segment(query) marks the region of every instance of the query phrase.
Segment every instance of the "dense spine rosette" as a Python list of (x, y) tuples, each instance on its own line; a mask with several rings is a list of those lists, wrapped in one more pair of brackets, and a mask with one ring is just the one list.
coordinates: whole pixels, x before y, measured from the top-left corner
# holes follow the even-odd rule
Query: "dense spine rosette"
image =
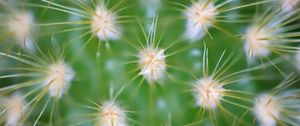
[(254, 57), (265, 57), (270, 55), (271, 51), (268, 47), (269, 47), (271, 43), (272, 45), (271, 40), (270, 40), (266, 38), (270, 38), (275, 34), (273, 34), (270, 32), (265, 28), (261, 28), (258, 26), (252, 26), (247, 30), (245, 38), (246, 38), (245, 43), (246, 41), (244, 48), (248, 55), (248, 60), (251, 61), (252, 61)]
[[(14, 108), (13, 111), (19, 111), (24, 112), (25, 109), (29, 111), (25, 113), (25, 117), (21, 121), (22, 123), (26, 123), (26, 125), (34, 125), (32, 126), (40, 125), (40, 119), (48, 108), (49, 105), (52, 113), (56, 113), (55, 116), (60, 116), (59, 110), (57, 111), (59, 103), (58, 102), (68, 90), (75, 75), (75, 73), (71, 67), (65, 63), (65, 62), (62, 58), (58, 58), (64, 54), (54, 55), (49, 52), (48, 51), (49, 55), (47, 55), (41, 51), (39, 47), (37, 48), (39, 50), (35, 53), (28, 52), (20, 54), (8, 53), (4, 53), (0, 52), (1, 57), (9, 61), (15, 60), (20, 66), (16, 67), (10, 67), (3, 69), (8, 73), (12, 74), (2, 75), (0, 78), (3, 79), (11, 78), (19, 81), (6, 86), (0, 88), (0, 94), (3, 95), (14, 92), (19, 91), (25, 92), (24, 95), (15, 98), (19, 98), (9, 103), (13, 108), (13, 105), (21, 106), (21, 102), (17, 102), (17, 100), (25, 99), (29, 101), (25, 106), (21, 109)], [(16, 114), (14, 118), (13, 117), (11, 122), (19, 123), (20, 114), (16, 112), (11, 112), (10, 111), (11, 115)], [(54, 118), (54, 114), (50, 114), (50, 123), (53, 123)], [(26, 122), (33, 117), (35, 119), (31, 122)], [(58, 122), (54, 124), (60, 125), (60, 123)], [(58, 48), (55, 50), (59, 52)], [(43, 107), (36, 107), (41, 106)], [(37, 114), (35, 113), (40, 112)]]
[(221, 100), (222, 99), (224, 90), (221, 84), (220, 83), (216, 81), (211, 79), (212, 78), (203, 78), (199, 80), (198, 80), (195, 86), (195, 92), (196, 104), (205, 108), (210, 109), (214, 109), (218, 107), (218, 103), (219, 105)]
[(101, 6), (97, 7), (94, 14), (92, 18), (91, 24), (91, 28), (93, 32), (100, 40), (105, 41), (118, 39), (120, 36), (120, 29), (118, 25), (117, 24), (117, 17), (115, 13), (108, 10), (104, 6)]
[(65, 92), (69, 87), (74, 77), (74, 72), (71, 67), (66, 64), (62, 61), (60, 61), (58, 62), (50, 65), (48, 69), (48, 73), (46, 77), (44, 85), (46, 89), (47, 88), (48, 88), (48, 92), (50, 96), (60, 98)]
[[(183, 14), (186, 21), (185, 26), (184, 38), (192, 42), (194, 42), (200, 39), (202, 39), (207, 33), (212, 39), (214, 35), (209, 32), (209, 29), (212, 27), (222, 31), (224, 31), (228, 33), (227, 30), (220, 27), (219, 24), (231, 22), (240, 22), (243, 20), (237, 19), (232, 20), (223, 15), (228, 13), (231, 11), (241, 9), (247, 7), (266, 3), (270, 1), (261, 1), (252, 3), (244, 4), (232, 7), (228, 7), (227, 5), (234, 1), (230, 0), (229, 0), (222, 2), (211, 0), (197, 0), (190, 2), (193, 3), (189, 6), (184, 5), (179, 3), (172, 3), (178, 6), (183, 7)], [(238, 15), (237, 17), (241, 16), (243, 15)]]
[[(99, 42), (108, 42), (112, 40), (116, 40), (121, 38), (122, 32), (120, 25), (121, 22), (128, 22), (129, 16), (119, 16), (116, 14), (124, 10), (126, 8), (123, 8), (119, 9), (118, 6), (125, 1), (120, 1), (115, 5), (111, 8), (109, 8), (109, 3), (110, 2), (106, 3), (105, 0), (96, 1), (84, 1), (86, 2), (80, 1), (72, 1), (70, 2), (77, 6), (75, 7), (70, 7), (66, 5), (54, 2), (47, 0), (41, 0), (44, 2), (48, 4), (54, 6), (49, 8), (55, 10), (67, 13), (74, 16), (79, 17), (78, 19), (65, 22), (61, 22), (41, 24), (43, 26), (66, 25), (72, 25), (76, 24), (83, 25), (79, 28), (74, 29), (77, 30), (82, 30), (89, 29), (89, 31), (85, 33), (84, 34), (84, 35), (79, 37), (78, 39), (87, 35), (91, 35), (87, 42), (85, 43), (89, 43), (94, 37), (98, 37)], [(74, 30), (68, 29), (65, 31), (72, 31)]]
[(98, 126), (127, 126), (126, 117), (125, 111), (116, 104), (115, 102), (111, 101), (106, 101), (101, 107), (99, 115), (99, 119)]
[(195, 41), (203, 37), (208, 30), (215, 21), (216, 17), (218, 14), (218, 8), (215, 6), (213, 1), (209, 0), (199, 0), (199, 1), (194, 3), (191, 7), (187, 8), (184, 14), (186, 18), (186, 23), (185, 25), (186, 29), (184, 34), (185, 38), (186, 38), (192, 41)]
[(150, 48), (145, 48), (145, 49), (140, 51), (139, 54), (139, 61), (138, 63), (141, 70), (140, 69), (140, 74), (144, 76), (148, 82), (151, 82), (156, 81), (160, 79), (164, 76), (166, 68), (166, 66), (164, 50), (158, 48), (154, 48), (148, 47)]
[(261, 124), (263, 126), (276, 126), (276, 119), (279, 118), (280, 112), (280, 105), (277, 98), (273, 96), (267, 94), (260, 96), (256, 99), (254, 105), (255, 103), (254, 112), (258, 120)]
[(300, 122), (300, 117), (299, 119), (300, 111), (299, 105), (300, 103), (299, 94), (299, 90), (283, 90), (286, 88), (290, 85), (295, 83), (298, 80), (294, 77), (293, 77), (283, 81), (280, 85), (275, 88), (269, 93), (258, 96), (255, 101), (253, 110), (256, 117), (258, 121), (261, 126), (267, 126), (288, 125), (298, 125)]
[(270, 54), (275, 53), (280, 55), (284, 52), (297, 52), (300, 48), (289, 45), (292, 43), (296, 43), (300, 42), (300, 41), (296, 38), (300, 36), (299, 33), (294, 31), (295, 29), (299, 28), (299, 25), (290, 25), (295, 21), (300, 19), (299, 12), (300, 11), (296, 10), (287, 14), (283, 12), (279, 11), (269, 12), (270, 11), (265, 12), (265, 15), (262, 15), (261, 18), (255, 18), (254, 22), (247, 30), (244, 36), (245, 41), (244, 46), (244, 50), (247, 56), (248, 62), (251, 63), (257, 59), (261, 59), (270, 56)]

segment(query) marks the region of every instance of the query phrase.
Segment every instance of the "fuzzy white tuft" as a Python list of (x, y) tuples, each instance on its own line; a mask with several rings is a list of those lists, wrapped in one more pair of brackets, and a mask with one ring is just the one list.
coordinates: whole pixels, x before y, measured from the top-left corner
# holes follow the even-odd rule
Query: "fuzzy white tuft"
[(17, 126), (21, 125), (21, 122), (20, 122), (22, 118), (24, 112), (25, 102), (21, 96), (20, 94), (14, 94), (13, 96), (9, 98), (6, 102), (6, 106), (8, 109), (6, 113), (6, 126)]
[(184, 12), (184, 14), (187, 20), (186, 21), (186, 27), (184, 35), (186, 39), (190, 40), (191, 41), (195, 41), (202, 38), (206, 33), (209, 28), (213, 24), (217, 14), (219, 13), (216, 6), (215, 6), (213, 1), (207, 4), (206, 5), (207, 1), (205, 0), (201, 0), (197, 2), (196, 2)]
[(32, 27), (34, 24), (33, 17), (31, 13), (25, 12), (13, 12), (11, 16), (7, 23), (8, 29), (14, 36), (20, 46), (26, 49), (33, 51), (34, 47), (32, 37), (32, 31), (33, 31)]
[(48, 71), (44, 84), (45, 88), (48, 88), (48, 92), (51, 97), (55, 97), (60, 98), (65, 92), (69, 87), (74, 77), (74, 73), (75, 74), (71, 67), (66, 64), (62, 61), (59, 61), (58, 63), (52, 64), (48, 67)]
[(118, 106), (115, 102), (111, 101), (107, 101), (109, 102), (106, 102), (101, 106), (100, 115), (99, 125), (102, 126), (127, 126), (126, 119), (126, 114), (124, 110)]
[(100, 6), (102, 7), (97, 7), (95, 13), (92, 18), (91, 26), (92, 30), (94, 33), (100, 40), (105, 41), (111, 40), (115, 40), (120, 38), (120, 29), (117, 23), (117, 17), (115, 13), (108, 10), (104, 7)]
[(164, 76), (166, 69), (166, 64), (165, 59), (166, 57), (163, 49), (153, 48), (150, 47), (140, 51), (138, 57), (139, 55), (139, 62), (138, 62), (140, 69), (140, 74), (144, 76), (148, 82), (151, 82), (156, 81), (164, 77)]
[(195, 86), (195, 90), (196, 105), (209, 109), (214, 109), (218, 107), (218, 104), (220, 104), (221, 100), (222, 99), (224, 90), (222, 86), (219, 82), (214, 80), (210, 78), (200, 78), (202, 79), (198, 80)]
[(266, 94), (261, 96), (256, 99), (254, 108), (254, 112), (258, 120), (262, 126), (276, 126), (276, 117), (278, 120), (280, 113), (280, 109), (279, 103), (276, 97), (269, 95)]
[(268, 39), (272, 37), (272, 34), (263, 28), (259, 28), (258, 26), (253, 26), (249, 28), (248, 29), (245, 36), (245, 42), (246, 42), (244, 46), (244, 50), (247, 55), (248, 61), (252, 62), (255, 58), (260, 57), (265, 57), (270, 55), (271, 53), (270, 48), (269, 50), (269, 46), (271, 43), (270, 39), (269, 41)]

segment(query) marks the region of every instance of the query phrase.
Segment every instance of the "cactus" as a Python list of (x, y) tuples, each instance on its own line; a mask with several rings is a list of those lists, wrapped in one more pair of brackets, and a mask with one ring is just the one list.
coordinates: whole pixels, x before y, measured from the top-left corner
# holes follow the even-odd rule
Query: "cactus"
[(300, 103), (299, 78), (300, 50), (298, 46), (300, 34), (300, 0), (141, 0), (0, 0), (0, 125), (7, 126), (95, 126), (204, 126), (208, 125), (217, 126), (227, 125), (238, 126), (266, 126), (287, 125), (296, 126), (300, 124)]

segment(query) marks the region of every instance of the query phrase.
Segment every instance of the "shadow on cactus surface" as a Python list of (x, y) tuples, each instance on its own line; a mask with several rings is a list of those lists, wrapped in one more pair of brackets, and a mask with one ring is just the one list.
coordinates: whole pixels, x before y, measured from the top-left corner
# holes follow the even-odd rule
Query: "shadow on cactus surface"
[(231, 126), (300, 126), (300, 121), (300, 52), (299, 48), (300, 36), (300, 0), (0, 0), (0, 125), (7, 126), (221, 126), (226, 125)]

